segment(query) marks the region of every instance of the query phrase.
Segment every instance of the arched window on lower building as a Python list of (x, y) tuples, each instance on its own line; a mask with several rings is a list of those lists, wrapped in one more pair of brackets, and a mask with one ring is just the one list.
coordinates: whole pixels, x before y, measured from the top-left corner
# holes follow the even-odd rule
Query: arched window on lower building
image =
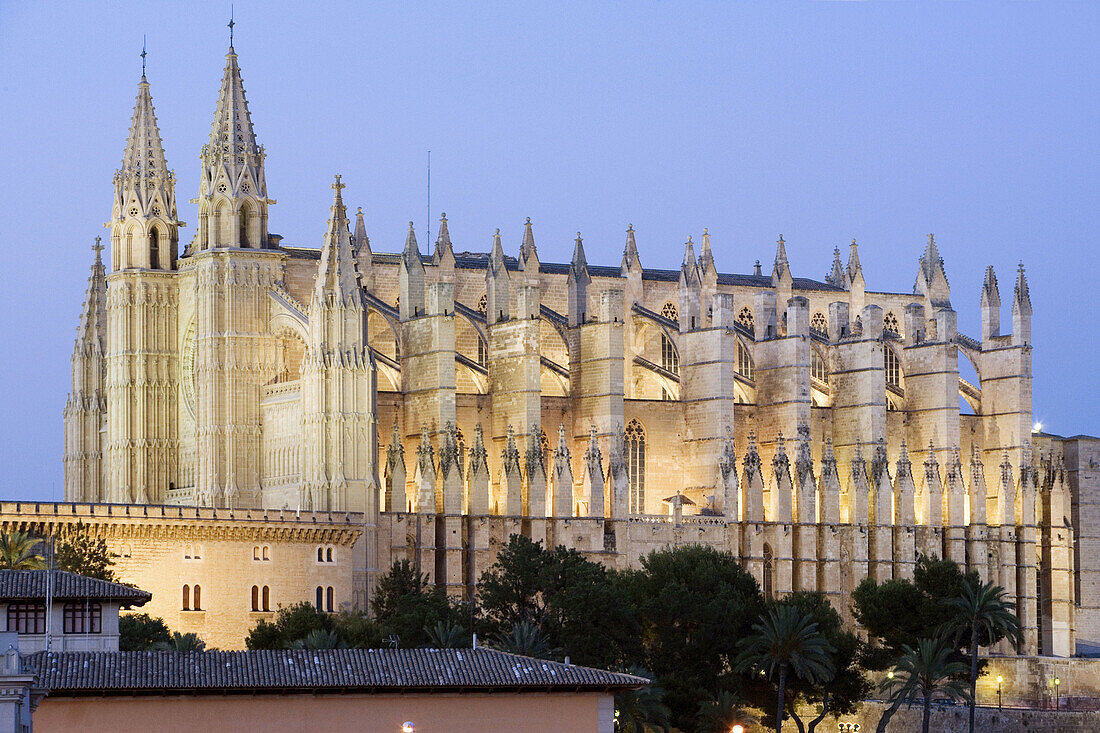
[(634, 419), (629, 424), (625, 432), (627, 455), (629, 486), (629, 513), (640, 514), (645, 513), (646, 457), (646, 440), (644, 430), (638, 420)]
[(334, 611), (334, 588), (330, 585), (326, 590), (326, 601), (327, 611), (331, 613)]
[(270, 605), (270, 590), (269, 586), (264, 585), (262, 589), (262, 611), (268, 612), (271, 610)]
[(262, 557), (263, 561), (270, 561), (270, 546), (264, 546), (262, 549)]
[(329, 546), (326, 550), (326, 562), (330, 563), (334, 562), (333, 557), (333, 548)]
[(191, 610), (190, 599), (190, 589), (189, 585), (184, 585), (182, 589), (182, 610)]
[(201, 597), (201, 586), (197, 584), (193, 587), (193, 610), (198, 611), (202, 610)]
[(828, 383), (828, 373), (825, 361), (820, 352), (815, 348), (811, 348), (811, 374), (812, 378), (824, 383)]
[(773, 571), (774, 557), (770, 545), (765, 544), (763, 550), (763, 593), (765, 598), (769, 599), (773, 598), (774, 592)]
[(259, 600), (259, 586), (253, 585), (251, 589), (251, 611), (256, 612), (260, 610)]
[(754, 380), (754, 367), (752, 358), (748, 348), (740, 341), (737, 342), (737, 372), (743, 377), (749, 380)]
[(902, 385), (902, 375), (900, 361), (895, 352), (889, 346), (884, 346), (884, 360), (885, 380), (887, 385), (900, 389)]
[(662, 368), (675, 374), (679, 374), (679, 357), (675, 345), (672, 340), (667, 334), (662, 332), (661, 337), (661, 364)]
[(324, 547), (317, 547), (317, 562), (324, 562)]
[(324, 598), (324, 590), (322, 586), (317, 586), (316, 589), (315, 599), (315, 603), (317, 610), (324, 610), (323, 602)]

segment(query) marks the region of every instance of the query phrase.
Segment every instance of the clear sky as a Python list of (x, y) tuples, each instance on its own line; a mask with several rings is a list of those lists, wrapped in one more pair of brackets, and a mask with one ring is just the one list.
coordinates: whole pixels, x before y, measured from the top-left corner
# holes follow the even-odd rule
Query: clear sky
[[(1096, 347), (1100, 156), (1100, 4), (608, 2), (236, 2), (236, 45), (258, 140), (266, 146), (271, 229), (293, 244), (320, 246), (336, 173), (343, 174), (347, 204), (364, 208), (374, 249), (399, 251), (410, 218), (426, 245), (426, 154), (432, 150), (432, 219), (447, 211), (456, 250), (488, 250), (494, 227), (500, 227), (510, 254), (518, 251), (524, 217), (532, 216), (541, 259), (568, 261), (576, 231), (582, 231), (590, 263), (619, 264), (627, 223), (635, 225), (643, 266), (677, 268), (686, 237), (709, 227), (720, 272), (748, 272), (757, 258), (769, 272), (779, 233), (784, 235), (794, 276), (823, 278), (835, 248), (857, 237), (869, 290), (911, 292), (927, 232), (934, 232), (944, 258), (961, 331), (978, 337), (980, 288), (986, 264), (996, 266), (1007, 324), (1017, 261), (1026, 264), (1034, 309), (1034, 413), (1052, 433), (1100, 435)], [(148, 38), (148, 76), (169, 164), (176, 172), (183, 242), (193, 237), (200, 148), (208, 138), (226, 52), (229, 3), (0, 2), (0, 453), (0, 498), (61, 498), (62, 410), (70, 384), (69, 361), (95, 236), (103, 234), (139, 79), (142, 35)]]

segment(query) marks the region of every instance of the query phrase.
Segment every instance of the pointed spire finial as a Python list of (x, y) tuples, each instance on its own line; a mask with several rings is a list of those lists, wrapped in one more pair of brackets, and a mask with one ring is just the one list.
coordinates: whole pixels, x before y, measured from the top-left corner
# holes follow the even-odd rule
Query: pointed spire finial
[(146, 58), (147, 54), (146, 49), (146, 37), (143, 33), (143, 44), (142, 53), (140, 54), (142, 61), (142, 79), (144, 80), (146, 76)]
[(761, 263), (759, 259), (756, 259), (754, 267), (754, 275), (760, 277), (758, 276), (762, 276), (762, 267)]
[(230, 48), (233, 49), (234, 39), (234, 28), (235, 24), (234, 17), (234, 7), (231, 3), (231, 17), (229, 23), (226, 25), (229, 29), (230, 35)]
[(102, 250), (105, 249), (101, 243), (101, 237), (96, 235), (92, 248), (95, 253), (96, 258), (98, 259)]

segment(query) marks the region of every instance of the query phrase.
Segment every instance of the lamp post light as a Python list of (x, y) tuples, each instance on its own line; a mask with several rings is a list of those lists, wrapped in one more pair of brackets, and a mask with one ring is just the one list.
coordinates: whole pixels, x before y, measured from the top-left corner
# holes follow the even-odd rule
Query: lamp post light
[(1060, 678), (1056, 677), (1054, 679), (1054, 687), (1056, 707), (1057, 712), (1060, 708)]
[(405, 721), (401, 726), (401, 733), (414, 733), (416, 728), (415, 723), (411, 721)]
[(998, 709), (1001, 710), (1002, 708), (1002, 690), (1003, 676), (998, 674), (997, 678), (998, 688)]
[(731, 733), (744, 733), (744, 726), (740, 724), (735, 724), (731, 729)]

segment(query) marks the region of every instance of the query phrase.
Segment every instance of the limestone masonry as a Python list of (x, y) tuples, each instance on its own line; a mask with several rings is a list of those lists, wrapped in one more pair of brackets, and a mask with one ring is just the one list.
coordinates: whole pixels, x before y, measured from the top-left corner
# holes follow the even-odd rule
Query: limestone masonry
[[(512, 532), (569, 546), (613, 567), (630, 567), (645, 553), (671, 544), (702, 543), (733, 552), (771, 594), (819, 588), (848, 616), (850, 591), (864, 578), (907, 577), (919, 552), (949, 557), (1004, 586), (1016, 600), (1025, 631), (1024, 653), (1072, 655), (1077, 645), (1100, 640), (1099, 440), (1032, 433), (1031, 301), (1022, 265), (1012, 288), (1011, 328), (1002, 327), (1000, 289), (991, 267), (980, 295), (981, 338), (959, 334), (942, 257), (929, 235), (911, 294), (868, 291), (854, 240), (845, 263), (838, 252), (824, 281), (793, 277), (781, 237), (770, 274), (719, 274), (708, 234), (686, 243), (680, 271), (646, 270), (630, 227), (620, 266), (589, 265), (579, 234), (570, 264), (540, 262), (530, 219), (516, 257), (494, 235), (489, 253), (454, 252), (444, 215), (431, 254), (422, 254), (411, 224), (401, 253), (374, 252), (361, 209), (351, 224), (339, 176), (322, 249), (287, 246), (271, 232), (263, 148), (256, 141), (235, 52), (230, 47), (209, 142), (201, 151), (196, 234), (181, 250), (174, 176), (164, 157), (147, 80), (142, 76), (110, 217), (110, 265), (103, 263), (98, 240), (72, 360), (72, 391), (65, 409), (64, 504), (2, 504), (0, 526), (39, 529), (83, 523), (119, 552), (122, 578), (154, 593), (147, 611), (222, 648), (240, 646), (248, 628), (280, 605), (308, 599), (329, 610), (366, 606), (377, 574), (406, 557), (454, 596), (465, 597)], [(959, 378), (959, 359), (971, 362), (979, 383)]]

